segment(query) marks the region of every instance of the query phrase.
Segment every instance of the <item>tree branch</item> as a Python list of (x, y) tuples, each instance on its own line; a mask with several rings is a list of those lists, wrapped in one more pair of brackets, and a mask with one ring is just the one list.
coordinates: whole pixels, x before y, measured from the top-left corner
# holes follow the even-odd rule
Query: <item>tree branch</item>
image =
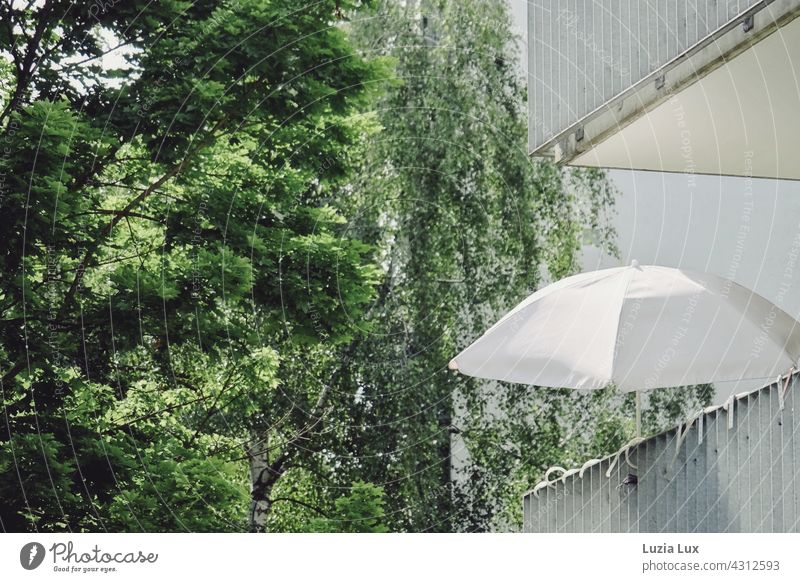
[[(124, 211), (113, 209), (95, 209), (89, 211), (68, 216), (65, 218), (74, 218), (82, 216), (97, 215), (109, 215), (114, 216), (121, 215)], [(131, 218), (138, 218), (147, 220), (162, 224), (163, 224), (163, 219), (141, 213), (133, 212), (128, 212), (121, 216), (126, 219)]]
[(31, 82), (32, 78), (32, 68), (34, 60), (46, 28), (47, 19), (52, 7), (52, 3), (48, 1), (42, 7), (37, 16), (39, 17), (32, 36), (28, 38), (24, 56), (18, 69), (15, 88), (6, 106), (0, 114), (0, 122), (9, 115), (18, 105)]
[(120, 43), (115, 46), (103, 51), (97, 55), (93, 55), (77, 62), (69, 63), (58, 69), (58, 72), (65, 72), (92, 61), (105, 56), (125, 46), (133, 44), (133, 40), (129, 40)]
[(237, 364), (233, 364), (232, 368), (219, 392), (209, 408), (205, 416), (198, 425), (189, 441), (188, 446), (190, 446), (195, 442), (201, 431), (216, 411), (216, 408), (222, 396), (233, 384), (232, 380), (238, 368)]
[(289, 502), (294, 503), (307, 508), (326, 518), (329, 517), (327, 513), (320, 509), (308, 503), (294, 498), (288, 497), (278, 497), (269, 499), (269, 503), (272, 504), (279, 502)]
[(183, 159), (180, 163), (176, 164), (167, 172), (149, 186), (141, 193), (135, 197), (122, 209), (116, 213), (106, 226), (102, 229), (93, 243), (86, 251), (83, 258), (79, 263), (80, 267), (75, 276), (66, 294), (58, 315), (57, 319), (63, 319), (66, 312), (74, 299), (82, 280), (85, 269), (89, 267), (100, 247), (101, 242), (110, 235), (116, 225), (157, 189), (181, 172), (187, 159)]

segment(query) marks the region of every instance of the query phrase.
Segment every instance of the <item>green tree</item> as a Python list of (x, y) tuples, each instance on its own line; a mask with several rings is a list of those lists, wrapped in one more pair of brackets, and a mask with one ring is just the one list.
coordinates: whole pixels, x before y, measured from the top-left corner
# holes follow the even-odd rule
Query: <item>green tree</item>
[(315, 518), (310, 523), (312, 531), (323, 532), (375, 533), (384, 533), (388, 531), (387, 527), (383, 522), (385, 515), (384, 507), (383, 489), (372, 484), (361, 482), (357, 482), (353, 484), (351, 492), (336, 499), (334, 503), (334, 511), (325, 518)]
[(0, 428), (0, 519), (5, 530), (222, 530), (263, 529), (272, 487), (301, 456), (313, 454), (312, 442), (325, 408), (332, 349), (358, 332), (350, 322), (370, 303), (379, 274), (371, 247), (351, 237), (340, 211), (325, 201), (340, 197), (374, 122), (368, 115), (372, 80), (382, 75), (383, 64), (355, 55), (341, 26), (343, 16), (362, 7), (358, 0), (327, 0), (301, 6), (289, 1), (238, 0), (93, 3), (47, 0), (37, 3), (3, 3), (0, 7), (0, 82), (1, 197), (0, 376), (5, 421)]

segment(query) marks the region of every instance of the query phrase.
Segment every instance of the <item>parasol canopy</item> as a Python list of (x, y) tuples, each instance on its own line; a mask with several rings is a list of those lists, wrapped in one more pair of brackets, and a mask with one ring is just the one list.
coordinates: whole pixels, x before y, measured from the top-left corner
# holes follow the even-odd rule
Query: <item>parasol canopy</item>
[(769, 377), (796, 365), (800, 356), (800, 323), (768, 300), (741, 285), (718, 276), (662, 266), (641, 266), (635, 260), (630, 266), (588, 272), (569, 277), (541, 289), (524, 300), (451, 361), (449, 367), (471, 376), (542, 386), (597, 390), (611, 384), (626, 392), (673, 386)]

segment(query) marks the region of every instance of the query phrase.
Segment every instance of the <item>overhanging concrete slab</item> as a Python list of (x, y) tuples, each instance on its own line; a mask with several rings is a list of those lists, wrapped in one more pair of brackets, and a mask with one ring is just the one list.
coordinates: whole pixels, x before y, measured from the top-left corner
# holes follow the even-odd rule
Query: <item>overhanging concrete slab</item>
[[(800, 132), (800, 22), (800, 0), (775, 0), (771, 2), (739, 2), (647, 3), (627, 3), (616, 0), (593, 0), (591, 10), (564, 4), (535, 0), (529, 9), (530, 76), (529, 81), (530, 115), (529, 134), (532, 155), (544, 155), (566, 164), (663, 171), (800, 179), (796, 140)], [(537, 31), (547, 39), (559, 34), (573, 39), (559, 48), (561, 56), (546, 50), (535, 39)], [(557, 83), (547, 67), (562, 66)], [(650, 24), (654, 21), (663, 27), (661, 36)], [(603, 98), (602, 104), (589, 111), (588, 106)], [(709, 14), (710, 5), (726, 10)], [(566, 61), (580, 66), (566, 66), (560, 61), (566, 54)], [(686, 10), (668, 11), (675, 4)], [(597, 57), (606, 69), (597, 70)], [(633, 53), (638, 47), (647, 58)]]

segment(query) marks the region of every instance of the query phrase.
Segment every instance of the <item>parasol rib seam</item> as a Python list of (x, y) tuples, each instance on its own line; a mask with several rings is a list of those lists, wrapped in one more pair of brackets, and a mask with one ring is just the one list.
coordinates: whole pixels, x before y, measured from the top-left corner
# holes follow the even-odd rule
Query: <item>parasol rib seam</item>
[(625, 285), (620, 303), (619, 312), (617, 320), (616, 330), (614, 336), (613, 348), (611, 364), (611, 368), (609, 380), (614, 383), (614, 376), (616, 369), (616, 360), (618, 352), (619, 338), (620, 328), (623, 310), (628, 290), (637, 267), (630, 266), (629, 269), (628, 279)]
[[(515, 308), (510, 310), (480, 336), (480, 338), (487, 337), (498, 330), (501, 324), (506, 322), (512, 316), (512, 311), (514, 316), (518, 316), (523, 313), (536, 302), (531, 302), (526, 305), (514, 313)], [(583, 280), (569, 282), (557, 290), (559, 291), (572, 288), (583, 283)], [(596, 282), (603, 281), (614, 276), (614, 273), (610, 273), (596, 280)], [(549, 295), (550, 293), (536, 299), (540, 300)], [(547, 289), (547, 287), (544, 288), (537, 291), (538, 292)], [(587, 273), (581, 273), (578, 275), (583, 275)], [(467, 348), (460, 353), (462, 353), (468, 349)]]

